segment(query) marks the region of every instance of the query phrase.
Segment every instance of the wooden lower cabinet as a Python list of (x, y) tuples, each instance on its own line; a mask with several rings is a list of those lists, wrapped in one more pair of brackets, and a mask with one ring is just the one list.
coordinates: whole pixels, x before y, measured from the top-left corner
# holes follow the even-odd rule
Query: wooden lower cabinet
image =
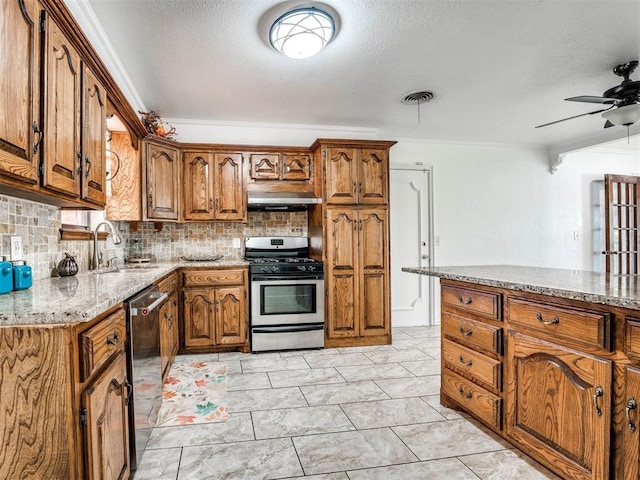
[(160, 324), (160, 339), (161, 361), (161, 366), (164, 378), (168, 373), (179, 348), (178, 315), (178, 295), (175, 291), (161, 308), (159, 312)]
[(128, 478), (130, 469), (129, 458), (128, 403), (131, 387), (126, 376), (126, 357), (123, 349), (118, 356), (102, 374), (98, 376), (82, 395), (83, 416), (87, 419), (84, 428), (87, 461), (86, 468), (86, 478), (93, 480), (119, 480)]
[(126, 480), (130, 476), (128, 417), (128, 406), (131, 387), (127, 379), (125, 346), (126, 334), (124, 328), (125, 312), (120, 304), (94, 320), (73, 324), (39, 325), (16, 325), (0, 327), (0, 443), (2, 447), (0, 458), (0, 479), (97, 480)]
[(246, 269), (212, 270), (185, 269), (184, 274), (182, 299), (183, 317), (184, 347), (187, 351), (192, 350), (199, 351), (213, 347), (223, 347), (230, 346), (248, 349), (248, 313), (247, 290), (248, 286), (247, 273)]
[(509, 332), (507, 349), (511, 356), (511, 369), (506, 394), (507, 413), (506, 418), (506, 433), (515, 444), (535, 458), (541, 459), (552, 464), (569, 479), (609, 479), (609, 459), (612, 388), (612, 362), (565, 347), (521, 334)]
[(626, 366), (624, 372), (624, 380), (625, 390), (623, 398), (624, 416), (621, 426), (622, 430), (622, 452), (623, 464), (622, 469), (624, 473), (623, 478), (626, 480), (635, 480), (640, 479), (640, 367)]

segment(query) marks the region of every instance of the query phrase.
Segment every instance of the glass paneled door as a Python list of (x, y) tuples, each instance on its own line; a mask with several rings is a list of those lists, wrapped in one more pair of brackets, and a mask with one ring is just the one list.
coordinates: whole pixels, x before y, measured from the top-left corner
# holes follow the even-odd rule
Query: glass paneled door
[(605, 264), (606, 272), (618, 275), (627, 275), (638, 274), (639, 244), (639, 211), (640, 177), (606, 174), (605, 179), (605, 223), (606, 227), (605, 244)]

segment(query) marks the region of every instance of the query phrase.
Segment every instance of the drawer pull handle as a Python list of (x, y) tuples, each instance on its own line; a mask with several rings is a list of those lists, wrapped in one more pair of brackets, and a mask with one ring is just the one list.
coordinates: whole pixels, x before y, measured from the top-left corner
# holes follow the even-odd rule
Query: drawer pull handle
[(116, 345), (119, 341), (119, 335), (118, 331), (114, 331), (112, 335), (111, 336), (107, 336), (106, 341), (107, 344), (110, 345)]
[(631, 410), (635, 410), (637, 407), (637, 403), (636, 398), (632, 397), (628, 399), (625, 411), (627, 420), (628, 421), (627, 426), (630, 432), (635, 432), (636, 428), (635, 424), (633, 423), (631, 418), (630, 415)]
[(541, 323), (545, 325), (552, 325), (559, 324), (560, 322), (559, 318), (560, 317), (556, 316), (550, 321), (545, 321), (542, 315), (539, 311), (536, 315), (537, 320)]
[(471, 367), (473, 364), (472, 360), (470, 359), (467, 361), (466, 362), (461, 354), (459, 357), (459, 362), (463, 365), (469, 367)]
[(473, 393), (471, 391), (467, 392), (466, 393), (461, 385), (458, 390), (461, 396), (467, 399), (471, 399), (473, 397)]
[(473, 334), (473, 330), (474, 329), (470, 328), (467, 330), (462, 326), (460, 326), (459, 329), (460, 333), (465, 336), (469, 336)]
[(460, 295), (459, 294), (458, 299), (461, 304), (468, 305), (472, 303), (472, 297), (467, 297), (469, 298), (465, 299)]
[(597, 416), (601, 416), (602, 412), (598, 404), (598, 398), (603, 396), (603, 390), (601, 386), (597, 386), (594, 393), (593, 398), (595, 413)]

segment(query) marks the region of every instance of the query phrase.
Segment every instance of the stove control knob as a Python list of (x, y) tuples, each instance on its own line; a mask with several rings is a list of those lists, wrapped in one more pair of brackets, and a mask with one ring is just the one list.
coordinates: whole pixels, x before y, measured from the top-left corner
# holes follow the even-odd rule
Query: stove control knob
[(263, 268), (262, 266), (260, 270), (265, 273), (267, 273), (269, 271), (269, 267), (264, 266)]
[(313, 271), (317, 268), (315, 266), (311, 265), (309, 267), (308, 265), (308, 269), (309, 271)]
[(276, 273), (278, 270), (279, 269), (275, 266), (272, 266), (271, 268), (271, 272)]
[(303, 265), (299, 265), (301, 266), (297, 266), (298, 270), (302, 271), (306, 271), (306, 267)]

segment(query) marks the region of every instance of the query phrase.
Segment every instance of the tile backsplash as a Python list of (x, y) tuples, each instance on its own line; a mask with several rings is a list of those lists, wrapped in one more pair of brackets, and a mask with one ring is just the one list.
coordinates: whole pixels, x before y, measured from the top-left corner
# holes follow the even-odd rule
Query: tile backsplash
[[(150, 257), (157, 261), (176, 260), (185, 255), (220, 254), (229, 259), (240, 259), (243, 255), (243, 239), (248, 236), (275, 235), (307, 236), (307, 216), (306, 212), (249, 212), (248, 223), (204, 222), (178, 224), (164, 223), (160, 232), (146, 230), (137, 232), (131, 231), (129, 222), (113, 222), (124, 241), (119, 245), (114, 245), (110, 237), (99, 244), (105, 260), (115, 256), (121, 265), (127, 257), (137, 254)], [(23, 247), (23, 258), (33, 269), (33, 280), (55, 276), (55, 268), (66, 252), (75, 257), (81, 272), (88, 270), (92, 251), (92, 241), (60, 241), (61, 211), (56, 207), (4, 195), (0, 195), (0, 256), (10, 256), (10, 237), (16, 235), (22, 237)], [(144, 229), (153, 228), (153, 223), (142, 222), (138, 225)]]

